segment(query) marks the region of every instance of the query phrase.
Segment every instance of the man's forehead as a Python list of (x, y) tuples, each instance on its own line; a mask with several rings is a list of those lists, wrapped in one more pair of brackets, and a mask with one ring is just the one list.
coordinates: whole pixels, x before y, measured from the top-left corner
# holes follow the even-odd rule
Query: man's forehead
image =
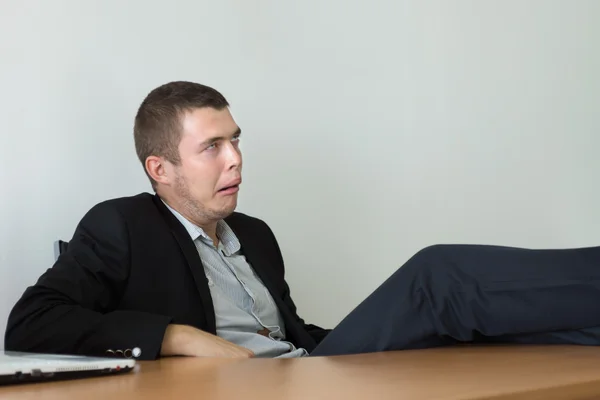
[(239, 132), (240, 128), (236, 123), (227, 108), (219, 110), (212, 108), (198, 108), (185, 113), (183, 117), (182, 126), (184, 134), (188, 134), (203, 140), (215, 136), (224, 137), (234, 135)]

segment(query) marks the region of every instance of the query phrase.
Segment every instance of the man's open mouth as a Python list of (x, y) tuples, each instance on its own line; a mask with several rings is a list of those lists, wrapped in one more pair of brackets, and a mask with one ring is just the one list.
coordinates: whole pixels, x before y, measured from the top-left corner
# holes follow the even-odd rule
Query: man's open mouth
[(228, 186), (221, 189), (218, 191), (221, 192), (226, 191), (232, 189), (236, 189), (240, 186), (238, 185), (230, 185), (232, 186)]

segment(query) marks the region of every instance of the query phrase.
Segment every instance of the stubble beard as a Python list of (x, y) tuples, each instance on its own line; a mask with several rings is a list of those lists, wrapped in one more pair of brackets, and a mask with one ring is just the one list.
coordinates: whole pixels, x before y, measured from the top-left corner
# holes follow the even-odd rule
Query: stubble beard
[(193, 197), (189, 188), (189, 187), (184, 179), (181, 175), (177, 174), (175, 185), (175, 191), (177, 195), (181, 200), (181, 206), (190, 217), (198, 224), (202, 223), (215, 222), (228, 216), (232, 213), (227, 210), (212, 210), (206, 207)]

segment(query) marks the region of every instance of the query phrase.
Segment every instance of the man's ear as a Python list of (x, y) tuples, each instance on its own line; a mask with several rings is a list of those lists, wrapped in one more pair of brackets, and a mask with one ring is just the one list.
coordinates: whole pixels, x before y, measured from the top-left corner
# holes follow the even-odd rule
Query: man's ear
[(152, 179), (158, 183), (169, 185), (170, 181), (168, 171), (168, 169), (166, 165), (167, 161), (160, 157), (156, 156), (148, 156), (145, 161), (145, 166), (146, 170)]

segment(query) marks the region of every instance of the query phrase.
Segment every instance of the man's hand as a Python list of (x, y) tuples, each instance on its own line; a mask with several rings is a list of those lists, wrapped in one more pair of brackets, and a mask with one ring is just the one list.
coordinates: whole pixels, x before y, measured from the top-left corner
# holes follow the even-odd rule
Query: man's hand
[(163, 340), (161, 350), (161, 356), (172, 356), (177, 355), (186, 356), (209, 357), (244, 358), (249, 358), (254, 357), (254, 353), (248, 349), (234, 344), (219, 337), (187, 325), (178, 325), (172, 324), (167, 326)]

